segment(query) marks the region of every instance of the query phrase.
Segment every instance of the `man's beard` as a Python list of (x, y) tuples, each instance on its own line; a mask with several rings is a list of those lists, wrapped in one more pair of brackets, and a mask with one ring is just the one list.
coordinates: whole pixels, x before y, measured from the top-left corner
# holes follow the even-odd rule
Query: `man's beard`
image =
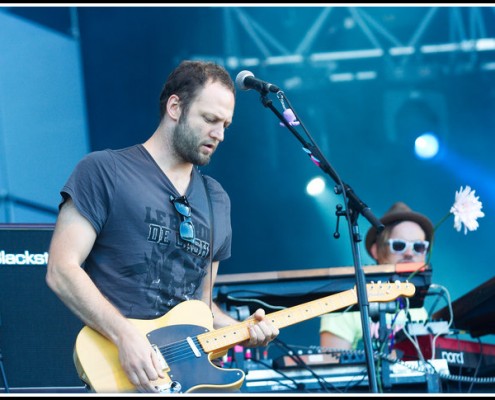
[(194, 131), (187, 123), (187, 119), (180, 118), (178, 124), (175, 128), (173, 133), (172, 142), (173, 149), (175, 152), (178, 158), (185, 162), (191, 163), (195, 165), (203, 166), (209, 164), (212, 155), (203, 155), (199, 150), (199, 140)]

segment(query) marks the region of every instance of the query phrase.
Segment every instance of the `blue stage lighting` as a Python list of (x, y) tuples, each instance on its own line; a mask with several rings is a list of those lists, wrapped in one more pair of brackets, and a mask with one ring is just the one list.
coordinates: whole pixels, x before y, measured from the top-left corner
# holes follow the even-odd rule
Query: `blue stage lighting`
[(311, 196), (316, 196), (320, 194), (324, 191), (326, 185), (324, 179), (320, 177), (315, 177), (307, 184), (306, 188), (306, 192)]
[(439, 141), (436, 135), (432, 132), (428, 132), (423, 134), (416, 138), (415, 142), (415, 146), (414, 150), (417, 157), (421, 159), (430, 159), (434, 157), (438, 154), (440, 145)]

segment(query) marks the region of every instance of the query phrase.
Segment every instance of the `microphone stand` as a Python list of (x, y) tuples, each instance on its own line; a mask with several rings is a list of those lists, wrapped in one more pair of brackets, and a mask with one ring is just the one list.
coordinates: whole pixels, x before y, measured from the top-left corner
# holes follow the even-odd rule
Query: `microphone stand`
[(358, 243), (362, 240), (357, 222), (360, 213), (380, 232), (385, 227), (374, 215), (368, 206), (357, 196), (349, 185), (343, 182), (321, 152), (299, 118), (285, 95), (282, 91), (277, 92), (277, 96), (283, 105), (283, 98), (287, 102), (294, 115), (312, 142), (307, 142), (293, 127), (279, 111), (274, 107), (272, 101), (267, 97), (268, 91), (266, 86), (260, 91), (262, 104), (267, 108), (271, 109), (278, 118), (294, 135), (299, 140), (303, 146), (303, 150), (310, 156), (311, 160), (333, 179), (336, 185), (334, 190), (336, 194), (342, 194), (344, 198), (345, 211), (337, 211), (337, 215), (345, 215), (348, 222), (349, 231), (352, 243), (351, 244), (355, 270), (358, 304), (360, 312), (363, 335), (363, 339), (367, 363), (368, 380), (373, 393), (378, 392), (370, 329), (369, 320), (369, 304), (366, 289), (366, 285), (365, 276), (362, 267)]

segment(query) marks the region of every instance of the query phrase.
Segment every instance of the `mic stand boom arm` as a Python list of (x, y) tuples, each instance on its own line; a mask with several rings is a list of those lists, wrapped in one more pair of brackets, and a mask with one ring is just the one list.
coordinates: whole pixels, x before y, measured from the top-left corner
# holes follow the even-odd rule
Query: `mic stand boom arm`
[[(301, 143), (305, 152), (310, 156), (311, 160), (333, 179), (336, 184), (335, 190), (336, 194), (342, 194), (344, 198), (345, 210), (346, 217), (348, 224), (350, 236), (352, 240), (351, 247), (353, 256), (356, 278), (357, 297), (361, 318), (362, 331), (367, 363), (368, 379), (372, 392), (378, 392), (369, 321), (369, 304), (367, 296), (365, 276), (362, 267), (358, 244), (361, 240), (357, 220), (360, 213), (380, 232), (385, 227), (374, 215), (371, 210), (354, 192), (350, 186), (342, 181), (338, 175), (325, 158), (316, 144), (307, 142), (273, 105), (272, 101), (267, 97), (268, 91), (262, 91), (261, 96), (262, 104), (273, 111), (278, 118), (294, 135)], [(276, 95), (286, 97), (281, 90)], [(303, 127), (302, 122), (298, 119)]]

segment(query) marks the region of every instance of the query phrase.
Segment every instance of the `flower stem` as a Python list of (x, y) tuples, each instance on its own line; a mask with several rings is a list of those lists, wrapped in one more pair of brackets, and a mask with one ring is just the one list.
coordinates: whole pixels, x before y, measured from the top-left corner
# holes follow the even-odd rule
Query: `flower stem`
[(426, 262), (415, 270), (407, 277), (407, 281), (413, 280), (411, 279), (421, 270), (428, 265), (429, 261), (426, 261)]
[(430, 243), (429, 249), (426, 261), (426, 264), (430, 264), (431, 257), (432, 255), (434, 240), (437, 229), (452, 215), (454, 215), (450, 212), (449, 212), (434, 226), (433, 233)]
[(436, 232), (436, 231), (445, 220), (447, 220), (452, 214), (453, 216), (453, 214), (449, 212), (450, 213), (448, 213), (436, 224), (434, 228), (434, 232)]

